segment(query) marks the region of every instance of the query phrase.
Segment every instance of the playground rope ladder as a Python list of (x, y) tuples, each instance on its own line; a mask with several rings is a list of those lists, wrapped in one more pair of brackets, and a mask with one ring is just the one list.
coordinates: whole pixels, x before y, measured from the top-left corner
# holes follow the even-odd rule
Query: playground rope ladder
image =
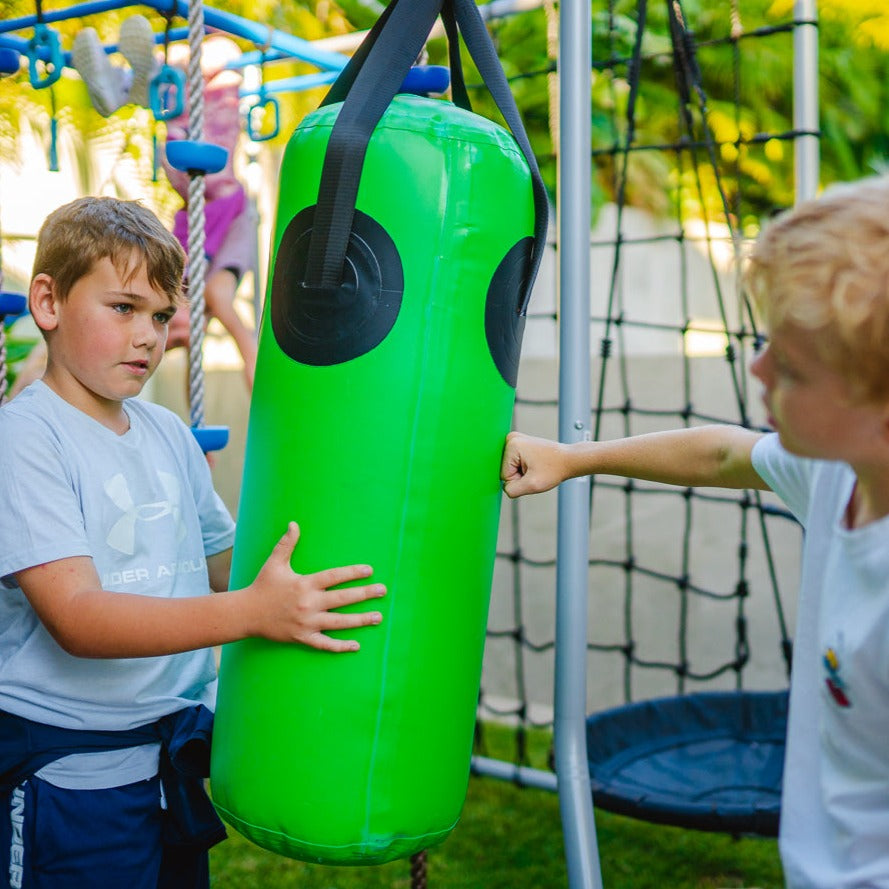
[(227, 443), (228, 431), (226, 427), (208, 427), (204, 425), (205, 378), (203, 368), (203, 357), (207, 260), (205, 252), (205, 174), (222, 170), (227, 160), (227, 151), (222, 147), (203, 141), (204, 121), (203, 77), (201, 63), (204, 20), (202, 0), (188, 0), (188, 33), (189, 55), (187, 70), (188, 139), (167, 143), (167, 157), (172, 166), (189, 173), (187, 208), (188, 220), (188, 237), (189, 335), (189, 405), (191, 428), (205, 452), (221, 449)]
[[(188, 192), (188, 272), (190, 303), (189, 375), (190, 415), (192, 427), (202, 427), (204, 419), (204, 380), (201, 372), (204, 334), (206, 257), (205, 252), (205, 171), (191, 168)], [(188, 41), (190, 49), (187, 72), (188, 139), (195, 142), (202, 140), (204, 123), (203, 81), (201, 67), (202, 43), (204, 27), (203, 6), (199, 0), (188, 0)]]

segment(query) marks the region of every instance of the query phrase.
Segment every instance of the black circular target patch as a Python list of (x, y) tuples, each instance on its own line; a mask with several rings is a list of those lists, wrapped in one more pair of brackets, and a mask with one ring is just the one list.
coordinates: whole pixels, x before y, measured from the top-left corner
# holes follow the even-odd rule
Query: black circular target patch
[(529, 261), (534, 245), (534, 238), (527, 237), (514, 244), (501, 261), (493, 275), (488, 290), (485, 309), (485, 328), (488, 345), (492, 358), (502, 377), (512, 388), (516, 387), (521, 346), (525, 323), (524, 299)]
[(343, 283), (337, 288), (306, 287), (305, 277), (315, 206), (304, 209), (290, 221), (281, 240), (275, 260), (270, 298), (272, 328), (279, 347), (294, 360), (307, 365), (324, 366), (342, 363), (370, 352), (385, 339), (397, 319), (404, 292), (403, 268), (396, 246), (384, 228), (368, 215), (356, 210), (346, 256)]

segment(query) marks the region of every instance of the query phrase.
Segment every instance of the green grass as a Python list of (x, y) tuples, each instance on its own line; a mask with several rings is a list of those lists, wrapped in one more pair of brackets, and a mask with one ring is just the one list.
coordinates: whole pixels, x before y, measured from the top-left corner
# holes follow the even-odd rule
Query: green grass
[[(502, 889), (567, 887), (567, 875), (557, 795), (485, 777), (473, 777), (459, 825), (442, 845), (428, 851), (428, 884), (431, 889)], [(781, 889), (784, 884), (775, 841), (732, 837), (653, 825), (596, 811), (599, 852), (605, 889), (722, 889), (750, 887)], [(231, 838), (210, 852), (213, 889), (410, 889), (410, 861), (398, 861), (376, 867), (328, 867), (292, 861), (260, 849), (230, 830)], [(508, 735), (504, 730), (487, 728), (485, 755), (511, 759)], [(530, 762), (538, 767), (545, 762), (549, 739), (542, 731), (529, 739)]]

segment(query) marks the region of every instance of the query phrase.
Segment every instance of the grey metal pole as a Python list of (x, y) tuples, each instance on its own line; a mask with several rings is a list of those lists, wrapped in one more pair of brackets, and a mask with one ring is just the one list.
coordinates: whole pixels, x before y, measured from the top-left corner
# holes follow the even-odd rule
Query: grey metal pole
[(797, 132), (804, 133), (795, 139), (795, 173), (797, 202), (814, 197), (818, 190), (820, 170), (818, 60), (817, 0), (794, 0), (794, 20), (793, 49), (794, 127)]
[[(558, 214), (560, 353), (559, 408), (559, 439), (565, 443), (590, 438), (590, 297), (591, 57), (591, 0), (562, 0), (559, 11), (559, 91)], [(571, 479), (560, 486), (558, 504), (557, 589), (555, 663), (555, 758), (569, 885), (570, 889), (601, 889), (602, 884), (587, 762), (585, 726), (586, 714), (587, 611), (589, 528), (589, 478)]]
[(471, 774), (480, 775), (520, 784), (520, 786), (553, 791), (558, 789), (556, 776), (550, 771), (517, 765), (487, 757), (473, 756), (471, 760)]

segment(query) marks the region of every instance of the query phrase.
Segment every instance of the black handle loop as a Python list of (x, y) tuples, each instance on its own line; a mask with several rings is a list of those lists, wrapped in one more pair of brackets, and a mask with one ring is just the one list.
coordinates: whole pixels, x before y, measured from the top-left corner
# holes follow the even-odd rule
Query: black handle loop
[(449, 65), (451, 72), (451, 92), (454, 103), (465, 110), (473, 111), (465, 83), (460, 52), (459, 33), (454, 10), (454, 0), (443, 0), (441, 15), (448, 43), (449, 59)]
[(518, 312), (521, 316), (525, 314), (546, 244), (549, 205), (547, 193), (532, 149), (510, 88), (478, 8), (473, 0), (455, 0), (457, 24), (472, 58), (481, 76), (524, 156), (530, 170), (535, 210), (534, 243), (529, 260), (529, 266), (525, 281), (524, 292)]
[(324, 160), (305, 274), (305, 287), (334, 291), (341, 284), (363, 163), (371, 135), (423, 47), (439, 13), (442, 17), (448, 39), (454, 103), (471, 111), (458, 51), (460, 32), (483, 79), (526, 160), (531, 172), (535, 209), (534, 243), (519, 312), (524, 315), (545, 245), (548, 220), (548, 198), (539, 170), (509, 86), (474, 0), (392, 0), (332, 86), (321, 105), (343, 102), (332, 130)]

